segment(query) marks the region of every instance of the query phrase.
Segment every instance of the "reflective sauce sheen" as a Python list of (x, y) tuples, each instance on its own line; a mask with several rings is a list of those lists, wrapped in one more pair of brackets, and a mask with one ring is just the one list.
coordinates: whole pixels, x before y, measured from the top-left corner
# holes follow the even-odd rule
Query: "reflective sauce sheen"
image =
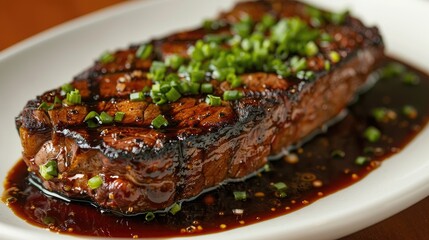
[(181, 210), (174, 215), (170, 213), (141, 215), (136, 217), (121, 217), (101, 212), (88, 203), (68, 202), (45, 195), (36, 187), (29, 183), (29, 175), (23, 161), (18, 162), (10, 172), (5, 182), (5, 192), (2, 199), (13, 210), (15, 214), (32, 225), (67, 234), (109, 237), (167, 237), (186, 236), (224, 231), (277, 217), (296, 210), (314, 202), (320, 198), (354, 183), (382, 164), (382, 160), (399, 151), (422, 129), (428, 120), (429, 110), (429, 77), (410, 67), (390, 59), (384, 68), (379, 71), (380, 79), (374, 87), (359, 97), (358, 101), (350, 106), (344, 119), (324, 132), (282, 158), (269, 162), (261, 173), (243, 182), (230, 183), (203, 194), (194, 200), (182, 204)]

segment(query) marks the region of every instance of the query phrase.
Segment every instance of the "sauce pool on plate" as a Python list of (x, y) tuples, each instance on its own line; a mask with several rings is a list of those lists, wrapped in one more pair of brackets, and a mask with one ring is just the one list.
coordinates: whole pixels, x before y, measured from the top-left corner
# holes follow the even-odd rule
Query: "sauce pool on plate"
[(105, 213), (88, 203), (84, 202), (65, 201), (45, 194), (34, 184), (24, 162), (20, 160), (9, 173), (5, 182), (5, 191), (2, 199), (14, 212), (19, 217), (33, 225), (65, 234), (107, 237), (174, 237), (213, 233), (259, 222), (289, 213), (314, 202), (320, 198), (353, 184), (381, 165), (382, 161), (405, 147), (427, 123), (429, 115), (429, 77), (413, 68), (390, 58), (374, 75), (379, 78), (378, 82), (367, 92), (359, 96), (359, 100), (349, 106), (343, 119), (301, 146), (291, 151), (286, 156), (269, 162), (259, 174), (244, 181), (225, 184), (214, 190), (203, 194), (191, 201), (178, 205), (167, 213), (149, 213), (132, 217), (123, 217)]

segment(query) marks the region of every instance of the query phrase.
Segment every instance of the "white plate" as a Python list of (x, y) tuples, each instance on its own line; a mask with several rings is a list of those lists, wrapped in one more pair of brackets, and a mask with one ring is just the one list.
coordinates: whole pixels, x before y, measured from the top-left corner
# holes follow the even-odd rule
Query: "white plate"
[[(205, 18), (216, 15), (220, 9), (228, 9), (234, 2), (230, 0), (148, 0), (130, 2), (110, 8), (62, 25), (18, 44), (0, 53), (0, 125), (2, 129), (0, 136), (0, 145), (2, 156), (0, 163), (0, 177), (4, 178), (7, 172), (19, 158), (21, 149), (19, 139), (14, 124), (14, 119), (27, 100), (32, 98), (48, 89), (61, 85), (92, 63), (95, 58), (106, 49), (113, 50), (137, 42), (197, 25)], [(381, 167), (359, 182), (345, 189), (324, 198), (296, 212), (264, 222), (212, 235), (200, 236), (192, 239), (320, 239), (337, 238), (364, 228), (392, 215), (422, 199), (429, 194), (429, 149), (427, 145), (429, 138), (429, 128), (427, 128), (401, 152), (384, 162)], [(429, 21), (429, 2), (420, 0), (405, 1), (397, 0), (390, 1), (364, 0), (355, 1), (349, 0), (321, 1), (313, 0), (314, 3), (336, 10), (347, 8), (370, 24), (377, 24), (383, 33), (388, 52), (408, 61), (423, 69), (429, 69), (429, 53), (427, 49), (429, 41), (429, 32), (426, 25)], [(5, 239), (76, 239), (70, 236), (54, 234), (46, 230), (31, 226), (15, 216), (4, 204), (0, 204), (0, 238)]]

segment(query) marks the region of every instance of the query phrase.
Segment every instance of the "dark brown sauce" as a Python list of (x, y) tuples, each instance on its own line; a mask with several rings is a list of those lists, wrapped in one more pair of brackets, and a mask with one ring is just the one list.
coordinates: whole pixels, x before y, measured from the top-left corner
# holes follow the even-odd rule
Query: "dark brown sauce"
[[(268, 166), (270, 170), (261, 173), (243, 182), (231, 183), (222, 186), (210, 192), (203, 194), (193, 201), (183, 203), (181, 211), (174, 216), (170, 213), (159, 214), (151, 221), (146, 221), (145, 216), (129, 217), (120, 217), (109, 214), (102, 214), (95, 208), (89, 204), (73, 202), (69, 203), (43, 194), (40, 190), (30, 184), (27, 169), (23, 161), (19, 161), (7, 177), (3, 199), (14, 212), (18, 216), (31, 224), (58, 232), (70, 234), (109, 237), (169, 237), (213, 233), (259, 222), (283, 215), (312, 203), (322, 197), (333, 193), (354, 183), (379, 166), (382, 160), (399, 151), (424, 127), (429, 117), (429, 77), (410, 67), (405, 72), (382, 78), (371, 90), (360, 96), (358, 101), (348, 108), (348, 113), (344, 119), (329, 129), (326, 133), (320, 134), (284, 158), (270, 162)], [(362, 133), (369, 126), (373, 126), (381, 131), (382, 135), (379, 141), (372, 143), (362, 137)], [(384, 107), (387, 111), (384, 120), (377, 121), (372, 114), (373, 108)], [(286, 196), (281, 197), (272, 184), (278, 182), (283, 182), (287, 184)], [(248, 198), (244, 201), (234, 200), (233, 191), (246, 191)], [(359, 156), (364, 156), (369, 159), (364, 165), (355, 164), (355, 159)], [(413, 106), (417, 112), (402, 113), (405, 105)], [(403, 81), (419, 79), (418, 84), (407, 84)]]

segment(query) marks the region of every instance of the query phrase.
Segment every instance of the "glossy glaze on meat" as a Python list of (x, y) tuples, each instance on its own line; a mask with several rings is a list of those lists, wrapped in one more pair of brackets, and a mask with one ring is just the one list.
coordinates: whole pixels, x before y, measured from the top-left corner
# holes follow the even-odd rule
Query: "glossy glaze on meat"
[[(162, 105), (153, 104), (148, 95), (146, 101), (135, 102), (129, 101), (129, 94), (153, 85), (146, 75), (153, 60), (161, 60), (173, 53), (185, 56), (188, 47), (208, 33), (203, 28), (174, 34), (162, 39), (152, 40), (155, 50), (148, 60), (143, 60), (135, 58), (136, 46), (114, 52), (115, 62), (104, 64), (99, 62), (73, 79), (72, 85), (81, 91), (83, 104), (79, 105), (58, 107), (47, 111), (37, 109), (41, 102), (53, 102), (55, 96), (62, 98), (60, 89), (52, 90), (29, 102), (16, 120), (23, 147), (23, 159), (35, 175), (39, 176), (39, 166), (52, 159), (57, 159), (59, 174), (58, 178), (47, 181), (40, 178), (45, 188), (71, 198), (89, 199), (104, 209), (126, 214), (162, 210), (181, 200), (189, 199), (228, 180), (241, 179), (263, 167), (268, 156), (281, 153), (282, 149), (303, 139), (338, 114), (351, 100), (383, 57), (383, 44), (377, 28), (366, 28), (358, 19), (348, 16), (344, 25), (327, 24), (324, 29), (335, 38), (329, 45), (321, 47), (318, 55), (307, 59), (307, 65), (316, 75), (316, 80), (308, 81), (291, 78), (282, 78), (274, 74), (259, 72), (248, 73), (240, 76), (245, 84), (240, 88), (244, 93), (244, 97), (236, 101), (223, 101), (221, 106), (212, 107), (207, 104), (203, 95), (186, 96), (173, 103)], [(306, 6), (298, 2), (277, 0), (238, 3), (231, 11), (220, 14), (220, 18), (232, 23), (245, 13), (257, 20), (267, 12), (283, 17), (297, 16), (309, 21), (305, 11)], [(83, 121), (89, 111), (106, 112), (112, 115), (117, 111), (125, 112), (125, 117), (121, 123), (89, 129)], [(342, 58), (340, 62), (333, 65), (329, 71), (324, 70), (323, 64), (331, 50), (339, 52)], [(151, 121), (160, 114), (166, 116), (170, 126), (160, 130), (151, 127)], [(103, 176), (103, 185), (94, 191), (87, 186), (88, 179), (97, 174)], [(229, 83), (212, 80), (216, 96), (231, 88)]]

